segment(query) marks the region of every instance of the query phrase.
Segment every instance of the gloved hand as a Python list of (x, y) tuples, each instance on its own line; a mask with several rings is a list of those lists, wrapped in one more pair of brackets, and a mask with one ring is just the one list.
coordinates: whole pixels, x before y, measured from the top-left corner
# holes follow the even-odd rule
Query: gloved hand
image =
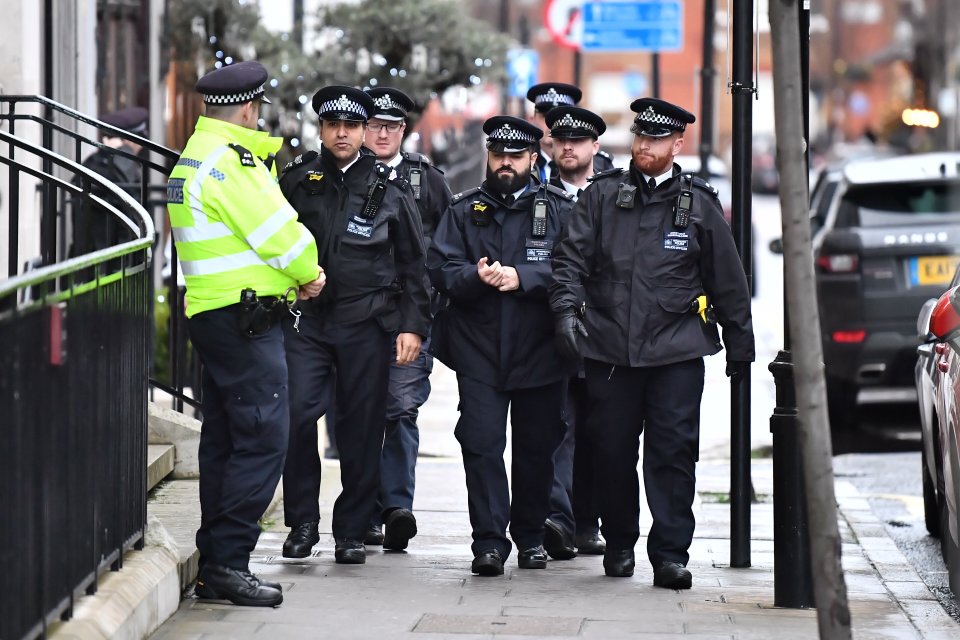
[(578, 344), (578, 334), (584, 337), (589, 337), (585, 327), (572, 308), (558, 313), (555, 323), (555, 336), (556, 346), (564, 358), (574, 361), (581, 359)]
[(726, 364), (726, 374), (731, 380), (731, 382), (737, 382), (743, 378), (748, 370), (750, 362), (741, 361), (728, 361)]

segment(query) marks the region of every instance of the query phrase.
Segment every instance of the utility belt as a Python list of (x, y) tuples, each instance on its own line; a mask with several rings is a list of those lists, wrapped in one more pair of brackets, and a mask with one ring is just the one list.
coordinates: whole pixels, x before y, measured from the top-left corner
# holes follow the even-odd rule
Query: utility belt
[(249, 288), (242, 290), (238, 307), (240, 315), (239, 327), (242, 332), (251, 337), (264, 335), (288, 313), (295, 317), (294, 328), (298, 330), (300, 311), (294, 308), (297, 301), (296, 289), (291, 287), (280, 297), (267, 296), (258, 297), (255, 290)]

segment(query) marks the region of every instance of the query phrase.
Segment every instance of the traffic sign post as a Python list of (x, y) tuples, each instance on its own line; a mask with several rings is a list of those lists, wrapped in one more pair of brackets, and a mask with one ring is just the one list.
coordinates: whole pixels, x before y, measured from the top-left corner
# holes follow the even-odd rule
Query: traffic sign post
[(660, 52), (681, 50), (683, 43), (683, 0), (613, 0), (605, 2), (586, 2), (583, 6), (581, 48), (587, 52), (625, 51), (637, 51)]
[(533, 49), (510, 49), (508, 53), (506, 66), (509, 79), (508, 92), (511, 97), (525, 98), (527, 92), (531, 86), (537, 83), (537, 76), (539, 64), (539, 57), (537, 51)]

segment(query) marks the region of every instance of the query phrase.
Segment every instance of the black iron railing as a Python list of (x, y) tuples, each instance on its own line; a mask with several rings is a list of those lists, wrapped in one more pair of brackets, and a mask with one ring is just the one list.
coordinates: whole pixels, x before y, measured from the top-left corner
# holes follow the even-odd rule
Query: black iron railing
[[(5, 197), (10, 231), (8, 276), (0, 285), (0, 527), (0, 639), (44, 637), (50, 624), (70, 616), (76, 599), (95, 590), (99, 574), (122, 565), (124, 551), (142, 546), (146, 517), (147, 384), (150, 363), (151, 259), (155, 232), (152, 219), (134, 198), (88, 169), (44, 147), (0, 129), (0, 171), (6, 170)], [(114, 221), (131, 239), (110, 247), (67, 259), (54, 259), (57, 239), (48, 222), (56, 217), (50, 207), (70, 200)], [(40, 248), (43, 258), (28, 267), (19, 268), (22, 247)], [(37, 234), (31, 221), (43, 219)]]
[[(29, 95), (0, 95), (0, 127), (5, 123), (11, 134), (29, 135), (41, 141), (42, 148), (55, 150), (72, 161), (80, 163), (96, 151), (103, 150), (136, 163), (139, 167), (142, 179), (135, 183), (114, 183), (136, 198), (157, 221), (166, 219), (165, 183), (170, 171), (179, 157), (179, 153), (164, 146), (104, 123), (45, 97)], [(172, 268), (170, 277), (163, 280), (163, 296), (154, 296), (155, 275), (149, 280), (151, 301), (157, 300), (168, 306), (168, 312), (163, 327), (167, 334), (165, 344), (166, 356), (162, 362), (152, 361), (150, 382), (152, 387), (171, 395), (173, 408), (182, 412), (185, 405), (197, 408), (198, 386), (194, 381), (199, 375), (190, 361), (185, 319), (183, 312), (183, 289), (176, 270)], [(53, 264), (71, 255), (71, 214), (80, 208), (75, 196), (62, 190), (56, 195), (43, 185), (38, 192), (41, 202), (40, 264)], [(8, 269), (9, 274), (18, 273), (24, 266), (16, 244), (21, 194), (12, 192), (8, 197), (10, 215)], [(132, 153), (128, 148), (108, 148), (101, 140), (102, 132), (142, 147), (141, 153)], [(161, 265), (165, 240), (162, 233), (152, 247)], [(54, 170), (50, 161), (41, 160), (41, 168), (49, 174)], [(171, 242), (170, 264), (176, 264), (176, 251)], [(30, 199), (34, 194), (23, 194)]]

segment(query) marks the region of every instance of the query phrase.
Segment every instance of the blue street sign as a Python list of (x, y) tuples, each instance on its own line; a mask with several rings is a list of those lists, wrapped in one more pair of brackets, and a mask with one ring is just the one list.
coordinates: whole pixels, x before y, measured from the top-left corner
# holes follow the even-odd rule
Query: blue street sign
[(583, 31), (581, 47), (583, 51), (597, 52), (606, 51), (679, 51), (683, 44), (683, 0), (612, 0), (605, 2), (586, 2), (583, 11)]
[(513, 49), (508, 51), (506, 67), (509, 79), (508, 92), (511, 97), (518, 97), (525, 98), (530, 87), (537, 83), (537, 78), (539, 62), (539, 57), (537, 51), (533, 49)]

